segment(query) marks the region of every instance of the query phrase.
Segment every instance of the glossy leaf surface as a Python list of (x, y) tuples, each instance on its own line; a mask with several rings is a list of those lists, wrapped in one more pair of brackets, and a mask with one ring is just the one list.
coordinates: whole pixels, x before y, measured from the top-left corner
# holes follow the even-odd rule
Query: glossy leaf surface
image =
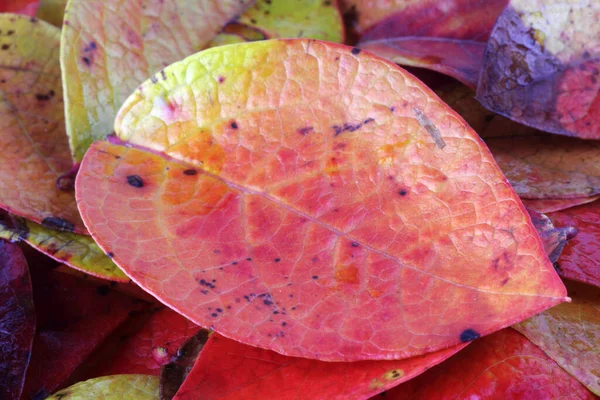
[(115, 375), (113, 376), (101, 377), (78, 383), (60, 391), (47, 398), (47, 400), (76, 400), (99, 399), (155, 400), (159, 400), (159, 386), (157, 377), (149, 375)]
[(0, 224), (0, 237), (13, 241), (18, 240), (23, 240), (38, 250), (48, 255), (56, 260), (93, 276), (118, 282), (128, 282), (129, 278), (125, 275), (97, 245), (90, 236), (50, 229), (19, 217), (14, 218), (17, 225), (14, 229), (10, 229)]
[(0, 399), (20, 399), (26, 372), (30, 359), (33, 338), (35, 331), (35, 313), (32, 295), (32, 288), (27, 263), (21, 251), (17, 245), (0, 240), (0, 381)]
[(549, 216), (556, 226), (574, 226), (579, 230), (578, 235), (566, 246), (562, 255), (559, 260), (558, 269), (559, 274), (567, 278), (586, 283), (600, 287), (600, 202), (596, 201), (585, 205), (549, 214)]
[(185, 341), (194, 335), (200, 328), (182, 316), (167, 308), (163, 308), (150, 314), (150, 318), (144, 318), (144, 322), (140, 329), (121, 343), (114, 358), (105, 363), (94, 373), (98, 376), (124, 374), (134, 374), (159, 375), (161, 367), (176, 357), (179, 348)]
[(573, 302), (563, 304), (546, 311), (514, 326), (536, 345), (537, 345), (551, 358), (594, 393), (600, 396), (600, 366), (598, 362), (600, 358), (600, 289), (579, 283), (566, 283)]
[(213, 334), (204, 347), (196, 363), (174, 399), (194, 399), (201, 392), (204, 399), (257, 399), (261, 398), (296, 399), (301, 394), (301, 398), (314, 399), (363, 399), (411, 379), (454, 354), (463, 348), (466, 344), (416, 357), (402, 360), (384, 361), (362, 361), (350, 363), (332, 363), (302, 358), (288, 357), (271, 351), (250, 346)]
[(180, 0), (161, 2), (147, 0), (122, 2), (118, 0), (73, 0), (68, 3), (67, 18), (62, 35), (61, 63), (65, 86), (65, 101), (67, 129), (74, 161), (80, 161), (90, 144), (97, 139), (102, 139), (112, 132), (115, 115), (128, 95), (142, 82), (154, 74), (153, 80), (166, 79), (160, 71), (169, 64), (201, 49), (219, 32), (224, 24), (245, 10), (250, 0)]
[(476, 399), (594, 399), (593, 395), (534, 344), (513, 329), (508, 328), (476, 341), (450, 359), (408, 382), (400, 385), (386, 393), (385, 399), (397, 400), (412, 399), (417, 400)]
[(71, 168), (71, 159), (65, 134), (64, 115), (59, 59), (59, 40), (60, 30), (42, 21), (10, 14), (1, 14), (0, 19), (0, 30), (6, 33), (0, 37), (0, 52), (2, 59), (0, 72), (0, 206), (14, 213), (56, 229), (86, 232), (78, 213), (73, 192), (57, 189), (56, 180)]
[(485, 335), (565, 300), (565, 292), (517, 198), (475, 133), (424, 85), (393, 64), (344, 46), (308, 40), (279, 40), (236, 45), (208, 50), (165, 69), (167, 80), (145, 82), (125, 104), (116, 121), (116, 132), (131, 144), (165, 152), (167, 157), (142, 149), (97, 141), (87, 154), (77, 179), (78, 206), (99, 244), (134, 281), (195, 322), (237, 340), (286, 354), (332, 360), (348, 360), (409, 357), (460, 343), (471, 331)]
[(561, 0), (512, 0), (500, 16), (488, 43), (477, 93), (478, 99), (489, 109), (517, 121), (545, 131), (588, 139), (600, 139), (599, 122), (600, 118), (597, 93), (600, 88), (600, 81), (597, 76), (600, 68), (600, 29), (597, 22), (600, 15), (600, 3), (593, 0), (573, 2)]
[(591, 196), (600, 194), (600, 147), (599, 143), (557, 136), (542, 136), (491, 138), (485, 141), (502, 170), (521, 198), (542, 199), (573, 198)]
[(129, 312), (139, 309), (142, 304), (138, 301), (112, 291), (108, 285), (95, 287), (75, 277), (60, 273), (44, 271), (37, 271), (33, 276), (34, 298), (38, 323), (30, 365), (28, 369), (23, 394), (24, 398), (44, 398), (57, 389), (103, 340), (128, 317)]

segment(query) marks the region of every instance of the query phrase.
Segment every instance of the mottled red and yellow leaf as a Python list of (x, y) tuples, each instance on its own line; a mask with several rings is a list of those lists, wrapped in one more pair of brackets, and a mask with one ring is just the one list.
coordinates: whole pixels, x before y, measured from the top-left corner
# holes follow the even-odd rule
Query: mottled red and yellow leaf
[(492, 332), (566, 300), (564, 288), (544, 252), (543, 245), (517, 197), (477, 135), (427, 87), (394, 64), (348, 47), (319, 41), (298, 39), (257, 42), (210, 49), (165, 68), (166, 80), (147, 80), (127, 101), (116, 119), (115, 130), (121, 139), (95, 143), (85, 157), (76, 182), (79, 208), (98, 243), (135, 282), (194, 322), (236, 340), (288, 355), (336, 361), (405, 358), (452, 346)]
[(77, 210), (73, 190), (60, 190), (56, 184), (57, 179), (71, 169), (72, 163), (65, 134), (63, 102), (59, 60), (59, 29), (42, 21), (12, 14), (1, 14), (0, 19), (0, 30), (4, 33), (0, 38), (0, 124), (0, 206), (13, 213), (22, 216), (51, 228), (86, 233)]
[(136, 1), (104, 0), (72, 0), (68, 3), (67, 16), (62, 33), (61, 61), (65, 92), (66, 125), (74, 160), (80, 161), (91, 143), (95, 140), (104, 138), (112, 132), (115, 115), (129, 94), (142, 82), (151, 75), (155, 81), (167, 79), (162, 69), (171, 63), (200, 50), (220, 31), (223, 25), (244, 11), (251, 0), (178, 0), (162, 2), (146, 0)]

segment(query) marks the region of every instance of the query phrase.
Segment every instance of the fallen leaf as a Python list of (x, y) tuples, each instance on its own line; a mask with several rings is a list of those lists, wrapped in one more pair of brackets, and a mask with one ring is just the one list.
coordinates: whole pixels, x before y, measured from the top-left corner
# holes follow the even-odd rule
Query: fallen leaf
[(417, 399), (419, 400), (468, 399), (561, 399), (567, 397), (571, 399), (593, 399), (594, 396), (535, 345), (510, 327), (474, 342), (456, 355), (414, 379), (386, 392), (385, 400)]
[(35, 312), (33, 303), (31, 283), (27, 263), (21, 251), (17, 245), (0, 240), (0, 342), (2, 351), (0, 355), (0, 399), (19, 399), (22, 391), (26, 372), (30, 359), (33, 338), (35, 330)]
[(598, 216), (600, 212), (600, 202), (594, 202), (588, 204), (549, 214), (549, 216), (555, 225), (560, 226), (572, 226), (578, 229), (578, 234), (566, 246), (556, 266), (559, 274), (564, 277), (600, 287), (600, 220)]
[(486, 139), (486, 143), (494, 156), (494, 158), (515, 190), (521, 198), (532, 199), (544, 199), (577, 198), (596, 195), (600, 194), (600, 143), (552, 135), (545, 136), (507, 137)]
[(162, 69), (171, 63), (204, 48), (230, 19), (238, 15), (250, 4), (251, 0), (180, 0), (161, 2), (147, 0), (123, 2), (119, 0), (71, 0), (67, 6), (68, 22), (64, 25), (62, 33), (61, 63), (65, 86), (65, 106), (67, 130), (74, 161), (80, 161), (91, 143), (95, 140), (104, 138), (112, 132), (114, 119), (119, 108), (132, 91), (149, 76), (154, 75), (152, 79), (158, 82), (167, 78)]
[(67, 4), (67, 0), (39, 0), (39, 8), (38, 6), (36, 17), (46, 21), (58, 27), (62, 27), (66, 4)]
[(18, 240), (23, 240), (33, 247), (60, 262), (93, 276), (117, 282), (130, 282), (128, 278), (97, 245), (91, 237), (70, 232), (65, 232), (47, 228), (23, 218), (15, 217), (16, 227), (11, 229), (0, 223), (0, 237), (13, 241)]
[(143, 324), (139, 330), (120, 342), (115, 356), (103, 364), (93, 373), (97, 376), (124, 374), (134, 374), (159, 375), (162, 366), (172, 361), (177, 355), (178, 350), (183, 343), (195, 334), (200, 328), (184, 317), (167, 308), (162, 309), (151, 312), (150, 318), (143, 318)]
[(477, 98), (487, 108), (521, 123), (549, 132), (589, 139), (600, 139), (599, 122), (600, 117), (597, 94), (600, 88), (599, 71), (600, 41), (600, 29), (597, 21), (600, 16), (600, 3), (593, 0), (584, 0), (576, 2), (567, 2), (563, 0), (512, 0), (499, 17), (488, 44), (477, 91)]
[(565, 292), (524, 209), (477, 135), (424, 85), (396, 65), (343, 45), (299, 39), (246, 43), (207, 50), (164, 69), (167, 80), (148, 80), (127, 100), (116, 119), (114, 143), (96, 141), (84, 159), (76, 183), (79, 208), (98, 243), (134, 281), (168, 305), (196, 323), (241, 342), (285, 354), (332, 361), (407, 358), (465, 342), (521, 320), (565, 300)]
[(192, 369), (201, 351), (204, 347), (211, 333), (210, 331), (202, 329), (192, 337), (187, 340), (179, 349), (175, 358), (169, 363), (162, 366), (160, 374), (160, 394), (161, 400), (170, 400), (174, 397)]
[(129, 312), (139, 309), (144, 305), (136, 300), (112, 291), (108, 285), (95, 287), (75, 277), (50, 271), (32, 271), (34, 299), (36, 305), (37, 325), (30, 365), (28, 369), (23, 394), (23, 399), (44, 398), (61, 386), (71, 374), (111, 332), (127, 319)]
[[(434, 89), (437, 95), (454, 110), (461, 115), (472, 128), (483, 138), (505, 137), (537, 135), (544, 135), (545, 133), (510, 120), (486, 109), (475, 98), (475, 92), (468, 87), (458, 82), (449, 82), (435, 86)], [(432, 87), (428, 81), (428, 86)]]
[(32, 17), (36, 15), (36, 11), (38, 7), (39, 0), (3, 0), (0, 4), (0, 13), (13, 13), (26, 15)]
[(545, 215), (533, 210), (527, 210), (538, 233), (544, 245), (545, 250), (548, 257), (552, 263), (556, 263), (558, 260), (562, 252), (567, 241), (571, 239), (577, 235), (578, 231), (576, 228), (570, 226), (562, 228), (555, 228), (551, 220)]
[(303, 358), (288, 357), (271, 351), (250, 346), (213, 334), (209, 338), (192, 370), (174, 398), (180, 400), (197, 398), (198, 393), (202, 393), (202, 399), (296, 399), (300, 396), (307, 399), (364, 399), (411, 379), (456, 353), (468, 344), (464, 344), (421, 356), (401, 360), (363, 361), (348, 363), (333, 363)]
[(370, 40), (402, 36), (422, 36), (486, 40), (498, 16), (508, 2), (507, 0), (474, 1), (470, 0), (444, 0), (440, 1), (428, 0), (395, 0), (387, 1), (365, 0), (342, 0), (342, 9), (346, 11), (353, 9), (357, 16), (357, 26), (363, 40)]
[(593, 202), (600, 198), (600, 194), (595, 196), (565, 199), (521, 199), (526, 208), (534, 210), (541, 213), (547, 213), (559, 211), (585, 204)]
[(469, 40), (428, 37), (393, 37), (391, 38), (360, 42), (357, 46), (362, 49), (369, 51), (378, 56), (389, 59), (398, 64), (431, 69), (455, 78), (469, 87), (475, 89), (485, 49), (485, 43)]
[(159, 390), (158, 377), (147, 375), (116, 375), (92, 379), (87, 381), (81, 382), (62, 390), (47, 398), (47, 400), (64, 400), (113, 399), (142, 400), (159, 400)]
[(79, 216), (72, 190), (62, 190), (56, 187), (56, 180), (71, 168), (72, 163), (65, 133), (59, 58), (59, 40), (60, 30), (42, 21), (12, 14), (0, 14), (0, 30), (7, 33), (0, 37), (0, 50), (2, 57), (0, 68), (0, 146), (3, 150), (0, 154), (0, 206), (13, 213), (22, 216), (51, 228), (83, 233), (87, 232)]
[[(228, 23), (234, 25), (240, 36), (233, 38), (226, 33), (227, 41), (221, 37), (223, 33), (217, 36), (210, 46), (227, 43), (237, 43), (247, 40), (260, 40), (276, 38), (291, 38), (300, 37), (339, 42), (344, 42), (344, 29), (340, 12), (336, 1), (318, 0), (256, 0), (240, 17)], [(259, 37), (252, 37), (259, 31)], [(227, 28), (225, 32), (230, 32)]]
[(598, 362), (600, 358), (600, 289), (579, 283), (568, 282), (567, 286), (572, 302), (559, 305), (514, 326), (520, 332), (539, 347), (552, 359), (596, 395), (600, 395), (600, 366)]

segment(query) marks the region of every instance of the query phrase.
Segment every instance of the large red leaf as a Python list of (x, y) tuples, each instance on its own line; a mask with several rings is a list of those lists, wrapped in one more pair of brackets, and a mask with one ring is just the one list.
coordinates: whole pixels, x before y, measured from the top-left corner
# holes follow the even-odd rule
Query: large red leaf
[(600, 15), (600, 3), (593, 0), (566, 2), (562, 0), (512, 0), (500, 16), (488, 43), (477, 92), (478, 99), (488, 108), (512, 119), (545, 131), (585, 138), (600, 138), (599, 125), (600, 114), (597, 95), (600, 88), (599, 72), (600, 64), (600, 26), (597, 22)]
[(563, 253), (559, 259), (557, 270), (564, 277), (600, 287), (600, 201), (587, 204), (550, 214), (548, 215), (556, 226), (572, 226), (578, 229), (578, 234), (566, 245)]
[(34, 297), (38, 322), (31, 360), (27, 373), (23, 395), (25, 399), (44, 398), (62, 385), (69, 376), (108, 335), (128, 317), (129, 312), (140, 308), (140, 302), (113, 291), (107, 286), (94, 287), (81, 280), (69, 275), (38, 270), (33, 272)]
[(475, 342), (452, 358), (426, 372), (415, 379), (400, 385), (386, 393), (385, 400), (396, 400), (495, 399), (594, 399), (594, 396), (535, 345), (526, 338), (512, 329), (508, 328)]
[(299, 39), (258, 42), (210, 49), (166, 68), (160, 79), (148, 80), (128, 99), (118, 116), (115, 129), (127, 145), (96, 142), (85, 157), (76, 184), (79, 208), (98, 243), (135, 282), (193, 321), (237, 340), (292, 356), (336, 360), (407, 358), (468, 341), (523, 319), (565, 300), (564, 290), (524, 209), (477, 135), (428, 88), (394, 64), (342, 45)]
[(572, 302), (560, 305), (516, 325), (515, 328), (536, 344), (548, 355), (595, 394), (600, 395), (600, 289), (579, 283), (568, 282), (567, 285)]
[(364, 399), (411, 379), (451, 356), (463, 348), (466, 344), (408, 359), (383, 361), (363, 361), (348, 363), (332, 363), (309, 359), (284, 356), (275, 352), (250, 346), (213, 334), (204, 347), (192, 370), (176, 395), (175, 399), (196, 399), (201, 392), (203, 399), (265, 399), (276, 398), (281, 400), (302, 398), (311, 399)]
[(17, 245), (0, 240), (0, 376), (0, 399), (19, 399), (23, 386), (26, 372), (30, 359), (33, 338), (35, 330), (35, 314), (32, 295), (32, 290), (27, 263), (21, 251)]

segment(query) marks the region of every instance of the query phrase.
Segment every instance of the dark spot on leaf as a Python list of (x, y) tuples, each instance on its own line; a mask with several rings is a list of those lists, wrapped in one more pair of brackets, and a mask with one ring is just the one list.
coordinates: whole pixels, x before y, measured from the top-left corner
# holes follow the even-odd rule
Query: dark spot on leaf
[(249, 257), (245, 259), (248, 261), (252, 261), (252, 258)]
[(218, 313), (222, 313), (223, 310), (221, 308), (217, 308), (216, 310)]
[(365, 119), (363, 122), (364, 124), (368, 124), (374, 121), (374, 118), (368, 117), (370, 118)]
[(354, 55), (358, 55), (361, 51), (361, 49), (354, 47), (351, 51), (352, 54)]
[(501, 283), (502, 286), (506, 285), (506, 284), (509, 280), (509, 278), (506, 278), (502, 280)]
[(160, 72), (161, 76), (165, 82), (167, 79), (167, 77), (164, 71), (165, 70), (161, 70)]
[(10, 36), (14, 34), (16, 32), (13, 30), (8, 30), (7, 32), (7, 36)]
[(90, 66), (91, 65), (91, 61), (90, 58), (86, 57), (82, 57), (82, 60), (86, 66)]
[(464, 343), (472, 341), (479, 338), (480, 334), (474, 330), (469, 328), (470, 329), (465, 329), (460, 335), (460, 341)]
[(553, 266), (556, 272), (560, 274), (561, 272), (562, 274), (562, 272), (559, 262), (555, 262), (554, 261)]
[(237, 265), (238, 263), (239, 262), (236, 261), (232, 262), (232, 265)]
[(279, 258), (275, 258), (274, 260), (275, 262), (279, 262), (282, 260)]
[(317, 275), (313, 275), (312, 278), (314, 280), (318, 279), (318, 276)]
[(10, 45), (8, 44), (4, 44), (1, 46), (2, 50), (8, 50), (10, 47)]
[(223, 83), (224, 82), (226, 78), (222, 76), (219, 76), (218, 78), (218, 82), (221, 83)]
[(287, 321), (286, 323), (285, 321), (280, 324), (285, 327), (286, 325), (287, 327)]
[(73, 223), (62, 218), (56, 217), (47, 217), (42, 221), (42, 225), (49, 228), (68, 231), (74, 231), (75, 228)]
[(230, 125), (232, 129), (238, 129), (238, 125), (234, 120)]
[(157, 84), (158, 82), (158, 78), (156, 76), (152, 76), (150, 79), (153, 84)]
[(312, 127), (305, 127), (298, 129), (298, 133), (304, 136), (305, 136), (314, 130), (314, 128)]
[(327, 0), (323, 2), (323, 5), (326, 6), (331, 6), (332, 2), (329, 0)]
[(139, 188), (143, 187), (144, 185), (144, 183), (142, 179), (139, 175), (129, 175), (128, 177), (127, 175), (127, 180), (128, 184), (134, 187)]
[(107, 285), (102, 285), (96, 288), (96, 293), (101, 296), (105, 296), (108, 295), (109, 291), (109, 286)]
[(112, 252), (108, 252), (107, 255), (109, 258), (113, 258), (114, 257), (114, 253)]
[(219, 315), (216, 313), (212, 313), (211, 315), (212, 317), (216, 317)]
[(183, 171), (184, 175), (191, 176), (197, 175), (197, 171), (193, 169), (188, 169)]
[(206, 281), (205, 279), (201, 279), (199, 282), (200, 285), (207, 287), (211, 289), (214, 289), (215, 287), (215, 285), (210, 282)]
[(406, 196), (408, 192), (407, 191), (406, 189), (402, 189), (398, 191), (398, 194), (401, 196)]

